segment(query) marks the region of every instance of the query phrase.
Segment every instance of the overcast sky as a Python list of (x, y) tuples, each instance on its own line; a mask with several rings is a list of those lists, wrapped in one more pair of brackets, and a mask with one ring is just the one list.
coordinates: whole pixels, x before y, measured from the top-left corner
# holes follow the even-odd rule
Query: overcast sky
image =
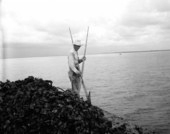
[(5, 50), (7, 57), (16, 57), (39, 56), (62, 55), (67, 55), (67, 53), (71, 47), (71, 41), (68, 28), (71, 28), (74, 40), (80, 39), (84, 44), (88, 25), (90, 28), (89, 32), (88, 47), (87, 53), (99, 53), (117, 51), (130, 51), (139, 50), (162, 49), (170, 49), (170, 0), (2, 0), (1, 5), (1, 20), (4, 33), (5, 46)]

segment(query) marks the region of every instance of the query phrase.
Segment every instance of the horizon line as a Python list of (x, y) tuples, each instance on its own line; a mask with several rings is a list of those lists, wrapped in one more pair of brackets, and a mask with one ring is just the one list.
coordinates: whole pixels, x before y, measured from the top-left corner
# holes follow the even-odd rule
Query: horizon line
[[(116, 52), (112, 51), (114, 52), (109, 52), (95, 53), (85, 54), (87, 55), (91, 55), (106, 54), (115, 54), (130, 53), (144, 53), (148, 52), (146, 53), (153, 52), (157, 52), (166, 51), (170, 51), (170, 49), (161, 49), (159, 50), (147, 50), (137, 51), (139, 50), (135, 51), (114, 51)], [(64, 56), (68, 56), (63, 54), (62, 54), (60, 55), (54, 55), (40, 56), (25, 56), (21, 57), (23, 56), (19, 57), (6, 57), (4, 58), (0, 57), (0, 59), (6, 59), (21, 58), (32, 58), (36, 57), (34, 58), (43, 57), (49, 57)]]

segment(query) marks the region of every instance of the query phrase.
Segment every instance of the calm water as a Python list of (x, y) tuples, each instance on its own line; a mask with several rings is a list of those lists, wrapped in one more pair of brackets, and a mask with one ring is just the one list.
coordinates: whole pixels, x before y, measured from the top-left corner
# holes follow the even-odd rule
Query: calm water
[[(152, 52), (148, 53), (139, 53), (121, 54), (117, 54), (95, 55), (87, 56), (87, 62), (85, 63), (84, 80), (88, 88), (91, 92), (92, 103), (110, 112), (123, 117), (131, 121), (136, 124), (143, 126), (147, 128), (155, 130), (164, 134), (170, 134), (170, 52)], [(3, 62), (4, 69), (3, 66), (0, 70), (0, 77), (3, 71), (5, 78), (1, 77), (1, 79), (8, 79), (12, 81), (19, 79), (23, 79), (29, 76), (33, 76), (42, 78), (52, 80), (54, 85), (64, 88), (70, 88), (70, 83), (67, 74), (68, 67), (67, 66), (67, 57), (62, 56), (60, 57), (26, 58), (10, 59), (3, 60), (5, 61), (0, 60), (1, 66)], [(84, 93), (82, 89), (81, 94), (84, 97)]]

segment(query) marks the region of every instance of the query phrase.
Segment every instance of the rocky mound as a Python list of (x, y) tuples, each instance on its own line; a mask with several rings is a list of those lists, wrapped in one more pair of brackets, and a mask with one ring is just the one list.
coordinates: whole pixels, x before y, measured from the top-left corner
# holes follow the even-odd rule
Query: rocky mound
[(97, 107), (92, 105), (80, 98), (69, 90), (64, 91), (60, 88), (52, 86), (52, 81), (39, 79), (31, 76), (23, 80), (20, 80), (13, 82), (8, 81), (4, 82), (0, 82), (0, 133), (3, 134), (36, 134), (34, 133), (41, 134), (130, 134), (134, 133), (139, 134), (150, 133), (143, 130), (143, 129), (137, 126), (133, 127), (126, 122), (122, 121), (122, 119), (114, 116), (109, 116), (110, 114)]

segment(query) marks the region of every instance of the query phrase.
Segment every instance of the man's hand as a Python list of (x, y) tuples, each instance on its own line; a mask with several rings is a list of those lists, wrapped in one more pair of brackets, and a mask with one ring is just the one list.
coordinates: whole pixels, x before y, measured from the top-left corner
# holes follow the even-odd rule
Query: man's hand
[(82, 58), (78, 60), (79, 64), (85, 61), (86, 59), (86, 57), (84, 55)]
[(81, 71), (77, 71), (76, 74), (81, 77), (82, 75)]
[(85, 55), (82, 59), (82, 62), (86, 60), (86, 59)]

